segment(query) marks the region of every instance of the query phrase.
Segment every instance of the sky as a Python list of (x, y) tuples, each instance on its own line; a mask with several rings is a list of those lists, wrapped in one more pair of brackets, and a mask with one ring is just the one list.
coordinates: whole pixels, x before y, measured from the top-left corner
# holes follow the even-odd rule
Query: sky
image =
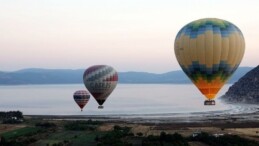
[(156, 73), (162, 73), (180, 69), (174, 53), (174, 40), (177, 33), (183, 26), (192, 21), (203, 18), (220, 18), (231, 22), (240, 28), (245, 38), (246, 46), (245, 54), (240, 66), (247, 66), (254, 67), (258, 65), (259, 59), (258, 55), (259, 27), (259, 1), (257, 0), (72, 0), (0, 0), (0, 71), (13, 71), (26, 68), (72, 69), (83, 69), (96, 64), (106, 64), (112, 66), (119, 72), (132, 71), (140, 71)]

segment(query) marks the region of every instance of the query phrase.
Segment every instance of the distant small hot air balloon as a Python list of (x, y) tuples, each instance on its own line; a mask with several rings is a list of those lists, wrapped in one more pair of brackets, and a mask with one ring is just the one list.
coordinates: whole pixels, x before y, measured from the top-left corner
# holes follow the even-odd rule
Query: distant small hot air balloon
[(80, 90), (76, 91), (73, 95), (75, 101), (81, 109), (81, 111), (82, 111), (84, 107), (88, 102), (90, 98), (90, 94), (85, 90)]
[(184, 26), (178, 33), (176, 37), (175, 42), (174, 48), (176, 57), (182, 69), (185, 73), (192, 81), (201, 92), (201, 93), (205, 95), (208, 100), (203, 103), (206, 105), (215, 105), (215, 101), (213, 100), (218, 92), (225, 83), (238, 67), (241, 61), (244, 54), (245, 48), (245, 42), (242, 33), (238, 27), (231, 23), (227, 21), (219, 19), (213, 18), (206, 18), (204, 19), (196, 20)]
[(96, 100), (98, 102), (99, 106), (98, 108), (103, 108), (103, 104), (114, 89), (116, 87), (118, 79), (118, 75), (116, 71), (116, 70), (109, 66), (105, 65), (95, 65), (90, 67), (84, 72), (83, 79), (85, 85), (88, 90)]

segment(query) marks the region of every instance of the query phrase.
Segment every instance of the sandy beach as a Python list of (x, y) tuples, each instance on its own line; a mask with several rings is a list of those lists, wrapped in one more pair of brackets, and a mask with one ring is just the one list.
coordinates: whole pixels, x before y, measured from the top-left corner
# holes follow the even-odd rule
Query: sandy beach
[(246, 123), (250, 122), (259, 123), (259, 106), (255, 105), (247, 104), (240, 104), (238, 105), (233, 105), (232, 109), (216, 111), (199, 112), (187, 113), (172, 113), (150, 114), (120, 114), (114, 115), (116, 114), (102, 115), (25, 115), (25, 118), (40, 118), (46, 120), (89, 120), (89, 119), (93, 120), (111, 122), (137, 123), (150, 124), (157, 124), (180, 123), (209, 123), (213, 124), (228, 123)]

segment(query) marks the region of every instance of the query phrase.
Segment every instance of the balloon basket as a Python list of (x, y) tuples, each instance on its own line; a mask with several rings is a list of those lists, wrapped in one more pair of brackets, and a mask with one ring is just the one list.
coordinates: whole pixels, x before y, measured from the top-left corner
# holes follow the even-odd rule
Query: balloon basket
[(205, 100), (204, 103), (204, 105), (215, 105), (216, 104), (215, 100)]
[(98, 109), (103, 109), (104, 107), (100, 105), (99, 107), (98, 105)]

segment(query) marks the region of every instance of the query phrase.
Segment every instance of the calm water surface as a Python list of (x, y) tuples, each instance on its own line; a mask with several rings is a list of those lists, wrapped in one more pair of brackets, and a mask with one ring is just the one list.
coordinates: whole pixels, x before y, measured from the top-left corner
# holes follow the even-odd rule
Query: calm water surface
[[(124, 114), (128, 115), (133, 114), (161, 114), (202, 112), (209, 111), (218, 111), (229, 110), (231, 106), (224, 104), (218, 99), (216, 99), (216, 106), (204, 106), (203, 103), (205, 98), (203, 96), (194, 85), (188, 84), (183, 85), (167, 84), (118, 84), (114, 91), (106, 101), (104, 104), (104, 109), (98, 109), (98, 104), (92, 96), (82, 112), (74, 101), (73, 94), (76, 90), (85, 89), (84, 84), (67, 84), (65, 85), (30, 85), (8, 86), (0, 86), (0, 111), (20, 110), (27, 115), (100, 115), (118, 115)], [(226, 92), (230, 85), (225, 85), (218, 94), (219, 97)]]

